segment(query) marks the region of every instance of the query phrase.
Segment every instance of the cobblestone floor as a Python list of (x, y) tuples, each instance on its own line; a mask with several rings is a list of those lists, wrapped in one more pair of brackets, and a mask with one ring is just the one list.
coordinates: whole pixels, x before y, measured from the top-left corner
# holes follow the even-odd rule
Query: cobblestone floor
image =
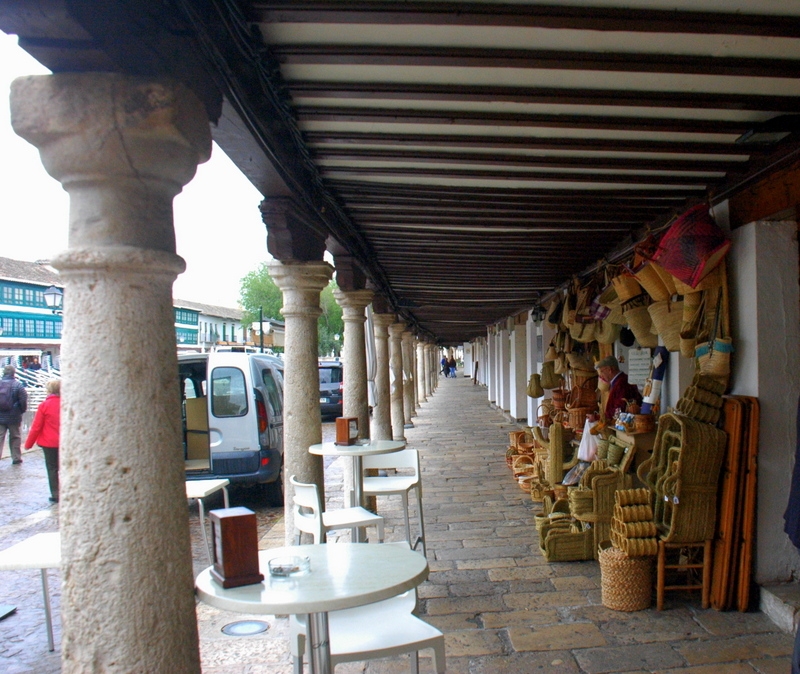
[[(508, 431), (515, 427), (487, 405), (485, 389), (462, 378), (441, 380), (436, 394), (420, 408), (414, 428), (406, 431), (409, 445), (421, 451), (430, 578), (419, 588), (422, 617), (445, 632), (448, 673), (457, 674), (604, 674), (609, 673), (788, 674), (793, 637), (779, 631), (763, 614), (701, 610), (697, 595), (670, 596), (665, 611), (615, 612), (601, 606), (599, 566), (593, 562), (547, 564), (540, 555), (530, 499), (513, 482), (504, 460)], [(48, 655), (38, 572), (4, 572), (0, 584), (0, 602), (17, 604), (18, 612), (0, 623), (0, 672), (59, 672), (59, 602), (58, 573), (51, 572), (57, 649)], [(291, 667), (287, 641), (287, 619), (268, 616), (269, 631), (259, 636), (239, 638), (223, 636), (221, 626), (247, 616), (218, 610), (198, 602), (197, 611), (204, 674), (289, 674)], [(49, 506), (43, 460), (39, 451), (26, 454), (24, 465), (12, 467), (7, 457), (0, 461), (0, 549), (37, 532), (57, 530), (57, 506)], [(338, 666), (337, 674), (393, 674), (410, 671), (407, 657)], [(282, 545), (284, 533), (279, 510), (258, 510), (262, 549)], [(330, 508), (341, 502), (341, 459), (327, 462), (326, 487)], [(380, 512), (387, 518), (387, 540), (402, 539), (402, 511), (390, 502), (378, 504)], [(206, 566), (195, 507), (190, 507), (195, 571)], [(434, 671), (427, 653), (422, 653), (420, 672)]]

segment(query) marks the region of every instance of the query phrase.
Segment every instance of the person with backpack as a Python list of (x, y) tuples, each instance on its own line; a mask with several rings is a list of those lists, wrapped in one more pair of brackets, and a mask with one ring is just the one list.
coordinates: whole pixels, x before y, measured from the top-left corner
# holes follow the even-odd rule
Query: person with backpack
[(3, 370), (3, 376), (0, 380), (0, 459), (2, 455), (6, 434), (8, 433), (12, 459), (12, 464), (17, 465), (22, 464), (21, 445), (21, 435), (20, 428), (23, 414), (27, 409), (27, 393), (23, 385), (15, 378), (16, 368), (12, 365), (6, 365)]

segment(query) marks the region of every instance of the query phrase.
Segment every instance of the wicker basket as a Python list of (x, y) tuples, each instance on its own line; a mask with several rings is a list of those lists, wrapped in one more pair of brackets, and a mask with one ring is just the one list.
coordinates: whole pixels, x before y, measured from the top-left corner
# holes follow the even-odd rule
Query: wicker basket
[(594, 502), (594, 492), (590, 489), (571, 489), (568, 493), (570, 511), (574, 516), (579, 518), (583, 515), (593, 512)]
[(615, 503), (621, 506), (640, 505), (648, 505), (651, 501), (651, 493), (649, 489), (643, 488), (619, 490), (615, 491)]
[(565, 389), (561, 388), (557, 389), (552, 389), (552, 400), (553, 410), (557, 411), (560, 410), (564, 410), (566, 405), (567, 393)]
[(575, 431), (580, 431), (583, 429), (587, 415), (595, 411), (596, 408), (588, 407), (579, 407), (577, 408), (573, 408), (568, 411), (568, 426)]
[(649, 608), (651, 604), (652, 582), (652, 561), (649, 557), (631, 558), (621, 550), (612, 547), (607, 543), (601, 544), (598, 558), (601, 571), (601, 593), (602, 603), (605, 607), (613, 610), (629, 612), (643, 610)]
[(680, 351), (681, 343), (680, 333), (683, 320), (683, 302), (676, 302), (662, 301), (649, 305), (648, 310), (652, 320), (652, 330), (661, 336), (664, 346), (671, 352), (676, 352)]
[(624, 302), (642, 293), (642, 288), (637, 279), (630, 275), (626, 274), (622, 274), (612, 279), (612, 283), (620, 302)]
[(634, 432), (641, 433), (652, 432), (655, 428), (655, 416), (648, 414), (636, 414), (634, 418)]

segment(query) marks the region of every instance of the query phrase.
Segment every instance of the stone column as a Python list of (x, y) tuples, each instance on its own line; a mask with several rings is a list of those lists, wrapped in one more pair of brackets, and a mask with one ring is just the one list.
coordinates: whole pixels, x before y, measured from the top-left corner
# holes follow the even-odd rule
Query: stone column
[(496, 367), (496, 348), (497, 344), (496, 339), (495, 328), (491, 327), (488, 332), (487, 336), (488, 344), (485, 375), (488, 387), (488, 399), (491, 404), (496, 404), (498, 399), (497, 390)]
[(389, 328), (390, 380), (391, 412), (392, 440), (405, 440), (404, 433), (404, 391), (402, 345), (402, 335), (406, 325), (399, 323), (393, 323)]
[(420, 403), (427, 402), (426, 391), (426, 377), (427, 375), (425, 367), (425, 344), (421, 340), (417, 340), (416, 345), (417, 396), (418, 402)]
[(62, 387), (60, 526), (62, 537), (62, 671), (66, 673), (148, 671), (200, 672), (190, 545), (184, 485), (180, 408), (171, 285), (186, 266), (175, 250), (171, 200), (194, 175), (197, 165), (210, 157), (211, 139), (205, 109), (189, 90), (177, 84), (109, 74), (85, 73), (18, 78), (11, 87), (11, 114), (14, 131), (39, 149), (44, 167), (70, 194), (69, 248), (52, 262), (63, 278), (66, 298), (62, 347), (63, 383)]
[(436, 366), (435, 347), (429, 343), (426, 346), (426, 377), (428, 381), (429, 393), (431, 396), (435, 390), (435, 383), (438, 378), (435, 367)]
[(283, 305), (281, 312), (285, 319), (284, 375), (284, 440), (285, 539), (287, 546), (294, 540), (293, 509), (293, 490), (288, 477), (295, 475), (300, 482), (316, 483), (324, 504), (324, 478), (322, 457), (308, 453), (308, 447), (321, 442), (322, 438), (319, 402), (318, 347), (317, 321), (321, 314), (320, 294), (332, 276), (333, 268), (328, 262), (274, 262), (268, 265), (269, 274), (283, 293)]
[(430, 364), (430, 352), (428, 343), (422, 342), (422, 359), (421, 363), (422, 373), (422, 378), (424, 386), (424, 398), (426, 401), (430, 397), (432, 392), (431, 387)]
[[(370, 438), (370, 423), (367, 388), (367, 371), (365, 331), (364, 327), (366, 320), (365, 310), (372, 300), (373, 292), (369, 290), (344, 291), (337, 288), (334, 292), (334, 297), (343, 310), (344, 333), (342, 353), (344, 390), (343, 395), (343, 417), (358, 417), (359, 438)], [(354, 489), (354, 479), (352, 461), (345, 461), (343, 479), (345, 491)]]
[(373, 425), (371, 437), (376, 440), (393, 440), (391, 410), (389, 348), (388, 329), (396, 320), (394, 314), (374, 313), (373, 318), (376, 351), (375, 404), (373, 411)]
[(527, 393), (528, 372), (526, 358), (527, 353), (526, 344), (526, 325), (517, 323), (510, 337), (511, 362), (510, 367), (510, 384), (509, 407), (511, 418), (518, 421), (527, 420), (528, 416), (527, 401), (529, 400)]
[(402, 333), (402, 350), (403, 390), (403, 399), (404, 427), (413, 428), (412, 416), (415, 414), (415, 403), (414, 401), (416, 388), (414, 379), (413, 366), (414, 355), (413, 342), (413, 335), (411, 331), (406, 329)]

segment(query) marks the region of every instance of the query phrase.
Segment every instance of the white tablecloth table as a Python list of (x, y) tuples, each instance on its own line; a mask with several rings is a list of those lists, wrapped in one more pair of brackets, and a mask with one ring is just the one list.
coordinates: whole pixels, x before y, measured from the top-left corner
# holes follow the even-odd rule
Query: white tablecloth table
[(50, 651), (54, 651), (54, 643), (50, 599), (46, 569), (60, 568), (61, 562), (61, 547), (60, 532), (38, 533), (0, 552), (0, 571), (27, 569), (40, 569), (41, 575), (48, 639), (48, 647)]
[[(260, 571), (266, 576), (262, 583), (224, 590), (210, 575), (211, 566), (201, 572), (196, 579), (197, 594), (202, 601), (221, 609), (252, 614), (281, 614), (308, 615), (308, 636), (311, 646), (311, 674), (330, 674), (331, 668), (327, 612), (355, 607), (383, 600), (414, 588), (427, 578), (429, 569), (424, 556), (402, 546), (388, 545), (366, 545), (354, 543), (291, 546), (259, 552)], [(269, 575), (268, 562), (272, 557), (305, 556), (310, 557), (310, 572), (286, 578), (274, 578)]]
[(224, 507), (229, 508), (229, 499), (227, 487), (229, 484), (229, 479), (209, 479), (207, 480), (187, 480), (185, 483), (186, 495), (187, 499), (194, 499), (198, 501), (199, 512), (202, 536), (205, 544), (208, 556), (209, 562), (212, 562), (212, 555), (207, 535), (204, 504), (203, 499), (220, 490), (223, 490)]

